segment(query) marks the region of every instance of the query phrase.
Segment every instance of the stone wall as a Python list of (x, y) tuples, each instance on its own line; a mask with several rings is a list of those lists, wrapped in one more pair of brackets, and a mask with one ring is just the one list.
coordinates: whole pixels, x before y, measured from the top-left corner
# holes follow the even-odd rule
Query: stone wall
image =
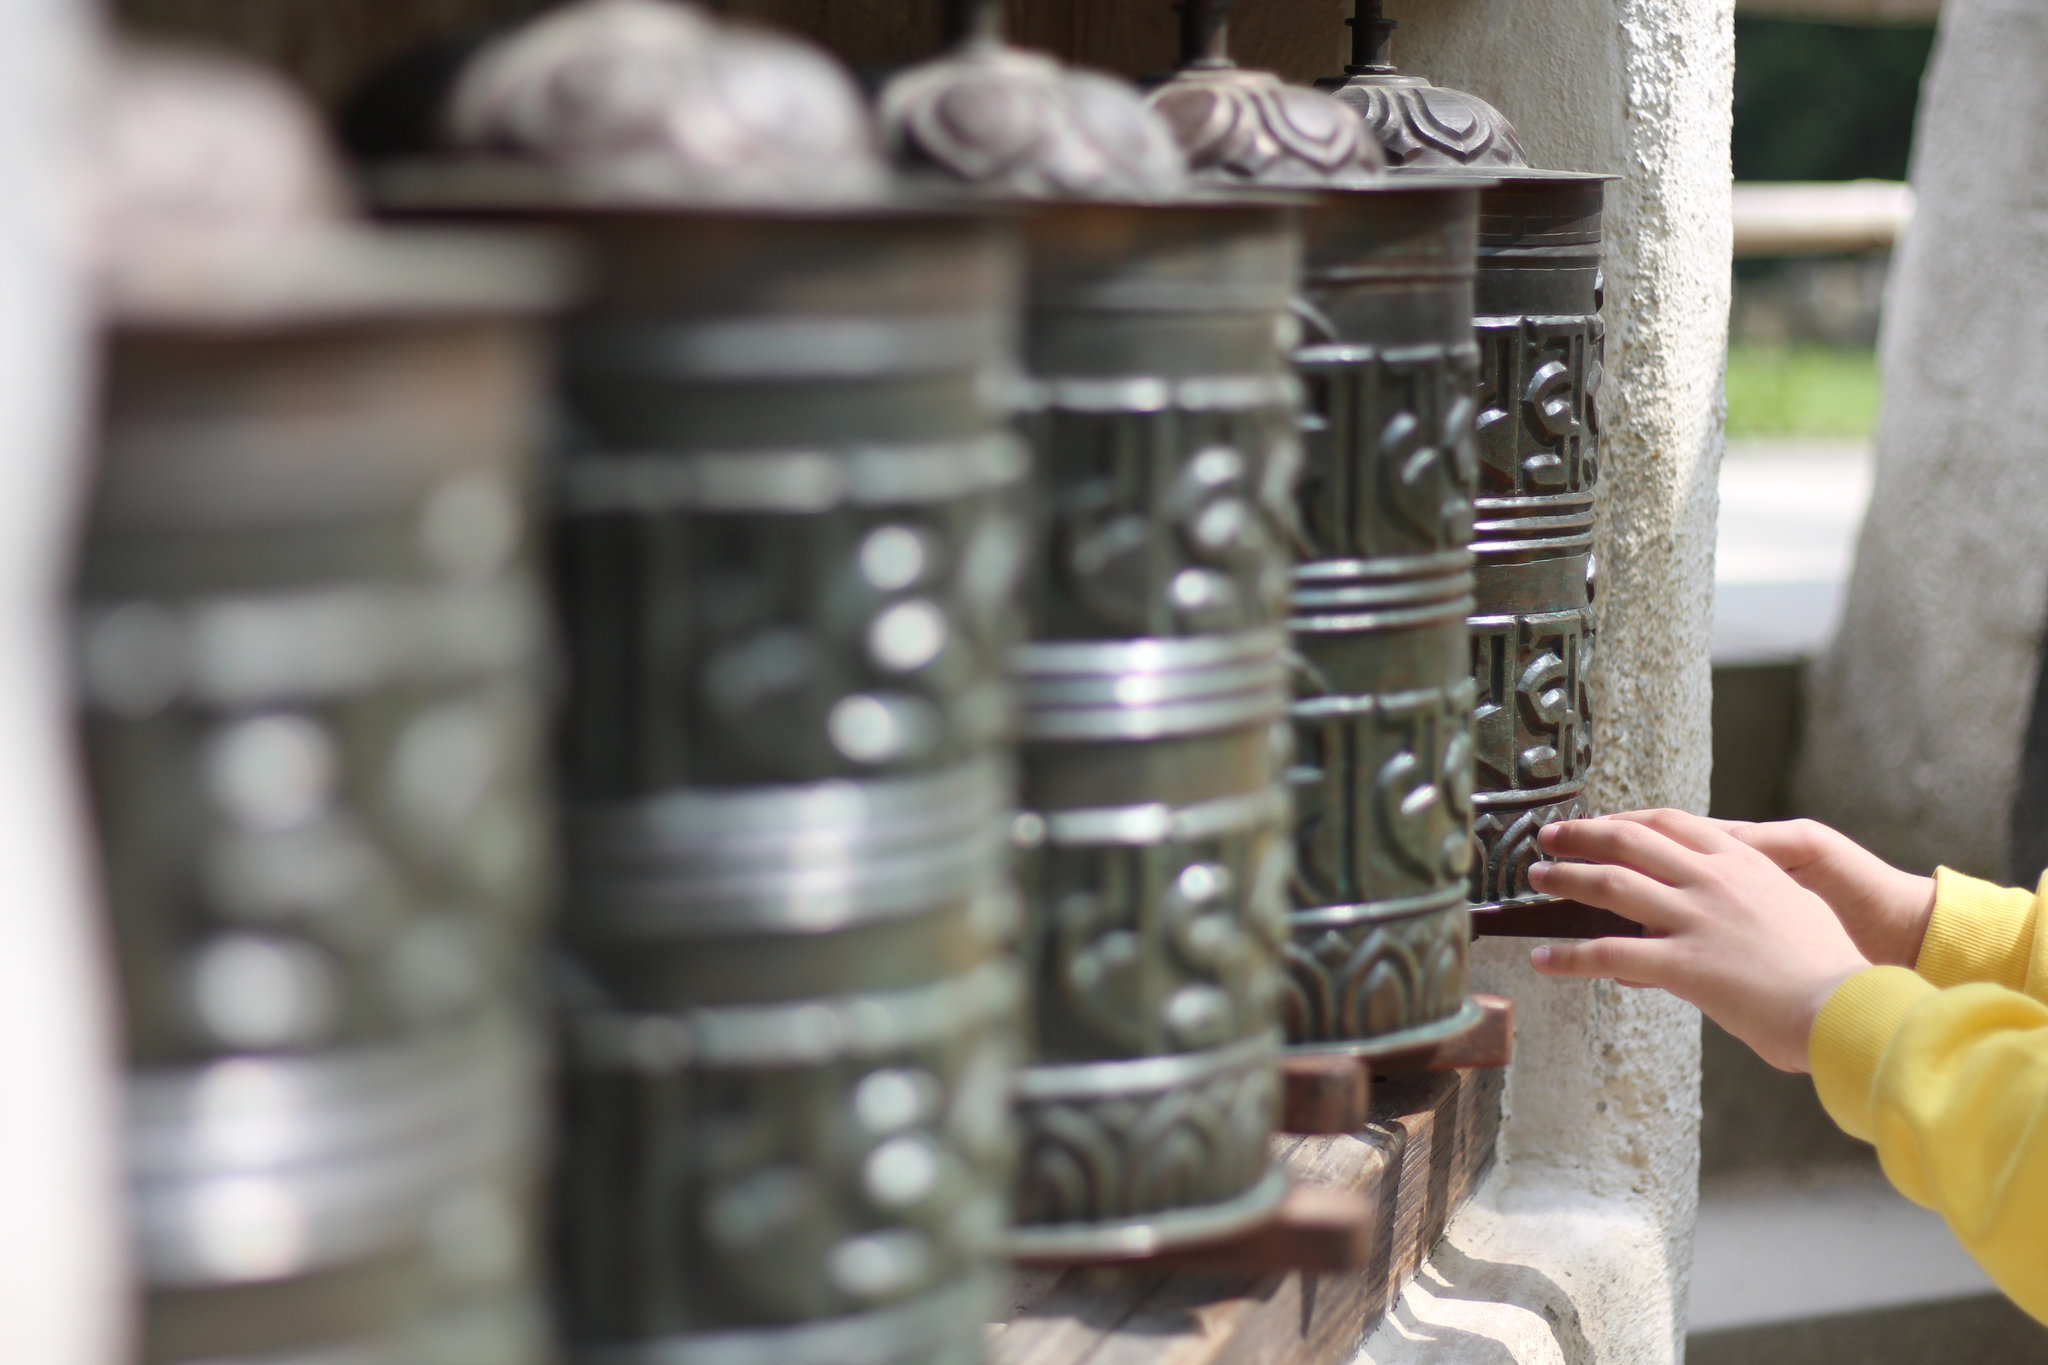
[(1879, 353), (1883, 386), (1874, 487), (1835, 644), (1811, 672), (1806, 746), (1794, 787), (1799, 809), (1838, 826), (1894, 862), (1925, 871), (1942, 862), (1990, 878), (2007, 874), (2008, 817), (2034, 685), (2048, 584), (2048, 177), (2048, 89), (2039, 74), (2048, 57), (2048, 10), (2034, 0), (1949, 0), (1924, 88), (1912, 166), (1917, 210), (1895, 260)]
[[(1396, 61), (1405, 69), (1485, 95), (1509, 115), (1536, 165), (1609, 173), (1604, 411), (1594, 800), (1603, 811), (1666, 804), (1704, 812), (1708, 800), (1712, 543), (1723, 420), (1721, 386), (1729, 287), (1729, 129), (1733, 52), (1730, 0), (1393, 0)], [(1660, 1362), (1682, 1356), (1686, 1278), (1697, 1193), (1699, 1016), (1671, 997), (1603, 984), (1540, 979), (1526, 966), (1526, 942), (1481, 945), (1480, 986), (1514, 996), (1520, 1026), (1503, 1144), (1504, 1170), (1453, 1228), (1435, 1260), (1366, 1349), (1368, 1361)]]

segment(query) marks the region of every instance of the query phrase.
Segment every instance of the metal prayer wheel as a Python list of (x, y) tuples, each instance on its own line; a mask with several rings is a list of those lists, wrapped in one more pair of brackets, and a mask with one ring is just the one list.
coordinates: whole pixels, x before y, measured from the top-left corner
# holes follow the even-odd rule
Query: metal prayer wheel
[(1597, 397), (1603, 348), (1600, 217), (1606, 176), (1529, 169), (1513, 129), (1499, 111), (1473, 95), (1402, 74), (1391, 61), (1392, 29), (1372, 0), (1353, 23), (1354, 62), (1327, 88), (1358, 111), (1386, 148), (1398, 180), (1421, 183), (1437, 176), (1482, 174), (1475, 304), (1480, 368), (1475, 392), (1479, 479), (1475, 508), (1476, 606), (1471, 620), (1477, 772), (1470, 896), (1476, 910), (1549, 899), (1532, 895), (1526, 869), (1541, 855), (1535, 836), (1544, 824), (1591, 813), (1584, 791), (1593, 748), (1588, 686), (1594, 641), (1593, 487), (1598, 471)]
[[(1230, 1234), (1268, 1216), (1285, 1189), (1266, 1152), (1279, 1105), (1276, 959), (1286, 878), (1284, 610), (1299, 393), (1279, 344), (1299, 248), (1290, 206), (1271, 201), (1187, 201), (1180, 155), (1166, 124), (1127, 87), (1002, 45), (993, 4), (964, 14), (965, 39), (951, 54), (901, 75), (882, 94), (885, 133), (904, 165), (1026, 203), (1026, 360), (1031, 392), (1020, 421), (1035, 454), (1040, 526), (1026, 597), (1032, 640), (1017, 652), (1023, 813), (1016, 819), (1032, 1009), (1030, 1060), (1015, 1085), (1022, 1148), (1011, 1246), (1040, 1256), (1128, 1254)], [(1006, 111), (1000, 125), (969, 116), (983, 107)]]
[(1328, 194), (1309, 212), (1297, 366), (1307, 393), (1305, 469), (1299, 496), (1301, 561), (1294, 569), (1292, 630), (1299, 661), (1295, 682), (1295, 854), (1286, 1011), (1289, 1040), (1299, 1047), (1397, 1050), (1464, 1027), (1473, 1013), (1465, 993), (1473, 783), (1473, 685), (1466, 621), (1474, 609), (1473, 496), (1477, 475), (1473, 390), (1479, 359), (1472, 332), (1477, 182), (1409, 178), (1374, 190)]
[(1005, 1091), (1015, 1050), (1014, 896), (1000, 839), (1014, 801), (1005, 661), (1027, 531), (1019, 498), (1026, 462), (1001, 423), (1014, 262), (1000, 226), (976, 213), (680, 214), (581, 225), (607, 265), (594, 306), (563, 333), (564, 395), (579, 443), (559, 463), (556, 582), (571, 664), (563, 775), (568, 790), (567, 1049), (560, 1205), (564, 1327), (597, 1360), (636, 1341), (715, 1351), (758, 1339), (790, 1359), (836, 1360), (850, 1332), (881, 1360), (948, 1359), (974, 1349), (1011, 1166)]
[(1276, 994), (1287, 864), (1284, 628), (1299, 394), (1281, 345), (1300, 247), (1292, 206), (1238, 200), (1168, 206), (1064, 205), (1033, 218), (1026, 358), (1035, 398), (1023, 421), (1039, 459), (1043, 528), (1030, 595), (1033, 640), (1018, 652), (1024, 810), (1017, 827), (1031, 927), (1036, 1047), (1017, 1087), (1024, 1130), (1016, 1244), (1044, 1254), (1138, 1250), (1226, 1234), (1268, 1215), (1282, 1190), (1265, 1152), (1278, 1107)]
[(1602, 368), (1601, 210), (1605, 177), (1524, 171), (1502, 179), (1481, 198), (1477, 309), (1481, 360), (1477, 428), (1481, 460), (1474, 547), (1478, 565), (1477, 610), (1471, 620), (1479, 790), (1475, 796), (1475, 835), (1482, 857), (1475, 865), (1472, 898), (1480, 906), (1532, 897), (1526, 871), (1541, 855), (1536, 836), (1543, 824), (1592, 814), (1584, 791), (1594, 748), (1589, 691), (1595, 637), (1594, 484), (1598, 474), (1597, 396)]
[[(564, 436), (553, 473), (555, 588), (570, 672), (561, 766), (568, 878), (556, 969), (564, 1054), (556, 1189), (558, 1308), (572, 1360), (951, 1361), (979, 1355), (1015, 1150), (1007, 1110), (1021, 1003), (1006, 835), (1014, 805), (1008, 656), (1027, 530), (1024, 447), (1007, 428), (1018, 266), (1008, 229), (985, 209), (908, 204), (877, 192), (885, 169), (852, 82), (813, 52), (652, 0), (614, 0), (553, 11), (480, 51), (448, 96), (471, 210), (539, 217), (580, 238), (593, 265), (590, 298), (559, 332)], [(482, 152), (510, 154), (521, 175), (482, 163)]]
[[(100, 446), (75, 603), (84, 759), (118, 966), (130, 1074), (126, 1134), (130, 1208), (142, 1297), (140, 1358), (151, 1363), (331, 1359), (540, 1362), (548, 1352), (533, 1247), (541, 1063), (531, 965), (551, 868), (542, 786), (541, 608), (531, 561), (531, 424), (543, 373), (530, 319), (560, 296), (560, 269), (551, 254), (473, 235), (375, 233), (320, 221), (244, 254), (130, 258), (115, 296)], [(185, 89), (191, 130), (219, 132), (249, 110), (209, 106), (211, 81), (249, 82), (209, 71), (209, 84)]]

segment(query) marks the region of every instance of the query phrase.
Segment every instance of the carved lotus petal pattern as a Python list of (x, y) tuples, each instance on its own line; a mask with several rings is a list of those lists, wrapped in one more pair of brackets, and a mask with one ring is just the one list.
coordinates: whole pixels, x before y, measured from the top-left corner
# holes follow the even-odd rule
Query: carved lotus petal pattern
[(865, 195), (882, 187), (887, 173), (861, 95), (849, 76), (826, 55), (799, 42), (720, 23), (689, 6), (658, 0), (587, 0), (549, 13), (486, 45), (462, 73), (448, 102), (444, 132), (453, 145), (472, 150), (505, 152), (586, 168), (605, 167), (610, 188), (718, 198), (811, 201)]
[(1107, 76), (1067, 68), (1036, 54), (991, 43), (977, 43), (897, 77), (882, 91), (880, 117), (886, 143), (900, 164), (936, 169), (976, 185), (1030, 198), (1149, 199), (1175, 194), (1186, 180), (1183, 158), (1170, 131), (1136, 91)]
[(1211, 183), (1305, 188), (1366, 186), (1376, 181), (1382, 162), (1379, 147), (1354, 112), (1325, 93), (1284, 83), (1270, 73), (1227, 68), (1194, 68), (1182, 71), (1151, 94), (1148, 102), (1163, 116), (1186, 155), (1193, 177)]
[(1411, 77), (1381, 78), (1361, 77), (1336, 90), (1334, 97), (1356, 111), (1381, 144), (1388, 164), (1397, 167), (1527, 166), (1526, 156), (1510, 123), (1496, 108), (1468, 92), (1427, 84)]

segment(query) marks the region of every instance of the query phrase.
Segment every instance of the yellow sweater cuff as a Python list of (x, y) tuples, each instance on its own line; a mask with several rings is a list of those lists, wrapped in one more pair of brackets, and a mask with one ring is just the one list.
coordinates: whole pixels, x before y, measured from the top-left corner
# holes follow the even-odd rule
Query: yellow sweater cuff
[(2024, 987), (2037, 898), (2030, 892), (2005, 888), (1943, 867), (1937, 870), (1935, 904), (1915, 970), (1938, 988), (1983, 981), (2019, 990)]
[(1873, 1138), (1872, 1091), (1877, 1069), (1908, 1011), (1938, 991), (1927, 979), (1901, 967), (1880, 966), (1867, 969), (1848, 978), (1831, 993), (1815, 1020), (1809, 1040), (1810, 1066), (1817, 1092), (1826, 1111), (1847, 1134), (1869, 1142)]

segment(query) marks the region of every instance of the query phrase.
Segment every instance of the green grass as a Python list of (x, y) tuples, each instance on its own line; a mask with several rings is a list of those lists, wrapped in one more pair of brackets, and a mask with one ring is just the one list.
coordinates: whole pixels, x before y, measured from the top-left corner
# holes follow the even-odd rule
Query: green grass
[(1872, 351), (1811, 346), (1780, 347), (1738, 343), (1729, 348), (1727, 371), (1728, 434), (1732, 437), (1782, 436), (1867, 438), (1873, 430), (1879, 396), (1875, 357)]

